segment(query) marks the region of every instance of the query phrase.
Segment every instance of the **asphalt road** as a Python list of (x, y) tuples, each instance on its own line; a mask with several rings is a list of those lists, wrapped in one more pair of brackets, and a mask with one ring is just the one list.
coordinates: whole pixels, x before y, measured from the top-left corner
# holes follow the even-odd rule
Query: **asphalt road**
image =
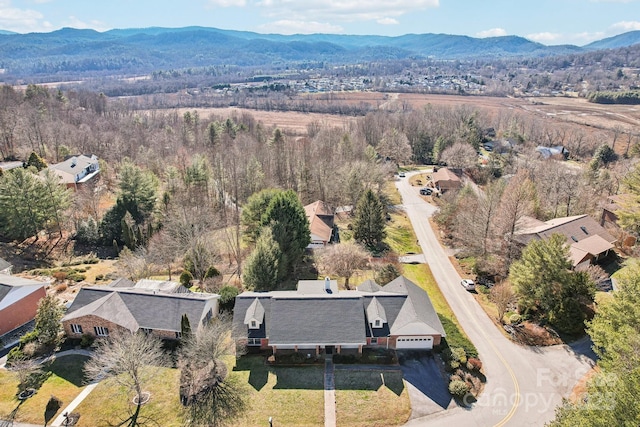
[(473, 402), (467, 408), (458, 407), (411, 420), (405, 425), (413, 426), (541, 426), (554, 418), (554, 410), (561, 402), (563, 397), (568, 397), (573, 387), (594, 364), (588, 344), (571, 347), (565, 345), (542, 348), (519, 346), (505, 337), (488, 317), (470, 293), (464, 290), (460, 284), (461, 279), (435, 235), (427, 219), (436, 211), (435, 207), (421, 199), (418, 192), (419, 188), (410, 186), (409, 177), (413, 174), (407, 174), (407, 178), (400, 178), (396, 183), (403, 200), (403, 206), (408, 215), (427, 261), (440, 288), (463, 328), (478, 350), (487, 379), (484, 390), (477, 402)]

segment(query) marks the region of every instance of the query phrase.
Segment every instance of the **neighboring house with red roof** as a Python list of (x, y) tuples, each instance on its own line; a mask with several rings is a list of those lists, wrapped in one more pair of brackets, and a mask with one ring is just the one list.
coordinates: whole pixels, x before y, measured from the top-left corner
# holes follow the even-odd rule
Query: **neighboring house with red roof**
[(305, 206), (304, 209), (309, 222), (311, 242), (308, 246), (308, 248), (316, 248), (323, 247), (332, 241), (334, 225), (334, 212), (327, 204), (322, 201), (318, 201)]
[(433, 186), (437, 189), (442, 192), (459, 189), (462, 187), (462, 183), (460, 179), (454, 172), (444, 166), (432, 174), (432, 178)]
[(374, 348), (430, 350), (439, 344), (445, 332), (427, 293), (405, 277), (401, 276), (384, 286), (380, 286), (370, 279), (353, 290), (339, 290), (335, 280), (304, 280), (299, 282), (296, 291), (244, 292), (236, 297), (234, 312), (234, 336), (238, 344), (264, 350), (270, 350), (274, 353), (282, 351), (304, 351), (318, 355), (323, 352), (329, 354), (348, 351), (361, 353), (364, 347)]
[(89, 157), (84, 155), (77, 156), (73, 156), (60, 163), (51, 165), (46, 169), (58, 176), (61, 183), (66, 185), (67, 187), (77, 189), (78, 186), (88, 182), (96, 178), (100, 171), (98, 159), (95, 155)]
[(554, 234), (560, 234), (566, 237), (570, 252), (570, 259), (574, 268), (585, 266), (606, 257), (613, 248), (617, 240), (604, 228), (588, 215), (579, 215), (569, 217), (557, 218), (544, 222), (528, 217), (519, 222), (527, 226), (518, 230), (515, 235), (516, 241), (524, 245), (534, 239), (545, 239)]
[(68, 337), (79, 338), (84, 334), (100, 337), (108, 336), (114, 332), (123, 331), (135, 332), (140, 331), (165, 339), (180, 339), (182, 330), (181, 325), (182, 316), (186, 315), (192, 330), (196, 330), (218, 314), (219, 302), (219, 295), (213, 294), (191, 292), (180, 286), (173, 286), (173, 282), (162, 282), (144, 281), (136, 283), (118, 279), (108, 286), (95, 286), (81, 288), (62, 320), (63, 327)]
[(6, 274), (0, 274), (0, 335), (3, 335), (33, 320), (36, 314), (39, 301), (46, 296), (46, 292), (45, 288), (48, 283), (23, 278)]

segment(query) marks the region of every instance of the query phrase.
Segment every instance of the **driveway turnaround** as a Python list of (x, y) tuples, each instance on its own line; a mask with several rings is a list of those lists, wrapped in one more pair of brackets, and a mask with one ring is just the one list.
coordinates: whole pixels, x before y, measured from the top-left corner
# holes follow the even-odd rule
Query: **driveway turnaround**
[(411, 186), (406, 178), (395, 182), (403, 200), (403, 206), (410, 220), (432, 273), (447, 301), (456, 315), (460, 324), (478, 350), (487, 379), (484, 390), (477, 402), (468, 402), (467, 407), (458, 407), (426, 416), (411, 419), (406, 426), (542, 426), (554, 418), (554, 410), (571, 391), (574, 386), (593, 366), (592, 354), (578, 346), (574, 349), (565, 345), (542, 348), (520, 346), (512, 342), (501, 333), (475, 300), (472, 294), (466, 291), (459, 285), (461, 278), (453, 266), (430, 226), (429, 219), (437, 209), (419, 197), (419, 188)]

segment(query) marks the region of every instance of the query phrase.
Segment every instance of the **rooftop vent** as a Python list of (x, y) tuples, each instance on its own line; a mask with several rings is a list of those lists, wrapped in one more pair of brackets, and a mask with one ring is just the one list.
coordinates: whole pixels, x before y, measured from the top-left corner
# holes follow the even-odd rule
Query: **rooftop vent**
[(585, 234), (589, 234), (585, 226), (581, 226), (580, 228)]

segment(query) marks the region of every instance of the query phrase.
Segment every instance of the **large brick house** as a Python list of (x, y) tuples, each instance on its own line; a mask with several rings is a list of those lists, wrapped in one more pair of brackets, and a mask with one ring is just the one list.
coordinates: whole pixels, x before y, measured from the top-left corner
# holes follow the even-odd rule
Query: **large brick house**
[(269, 349), (274, 353), (283, 350), (303, 351), (316, 354), (349, 351), (361, 353), (364, 347), (378, 347), (392, 349), (412, 349), (429, 350), (438, 345), (445, 332), (427, 293), (405, 277), (401, 276), (384, 286), (380, 286), (370, 280), (358, 286), (356, 290), (338, 290), (337, 281), (327, 279), (299, 281), (296, 291), (244, 292), (236, 297), (234, 312), (234, 334), (238, 344), (245, 344), (251, 348)]
[(46, 296), (45, 288), (47, 283), (27, 279), (2, 273), (0, 273), (0, 336), (5, 334), (33, 320), (35, 317), (40, 299)]
[(182, 316), (186, 315), (192, 330), (196, 330), (219, 313), (219, 294), (184, 292), (184, 288), (170, 291), (137, 286), (122, 287), (122, 281), (118, 280), (111, 286), (95, 286), (82, 288), (62, 319), (62, 323), (67, 336), (79, 338), (84, 334), (100, 337), (104, 337), (118, 331), (143, 332), (165, 339), (180, 339), (182, 330), (181, 325)]

